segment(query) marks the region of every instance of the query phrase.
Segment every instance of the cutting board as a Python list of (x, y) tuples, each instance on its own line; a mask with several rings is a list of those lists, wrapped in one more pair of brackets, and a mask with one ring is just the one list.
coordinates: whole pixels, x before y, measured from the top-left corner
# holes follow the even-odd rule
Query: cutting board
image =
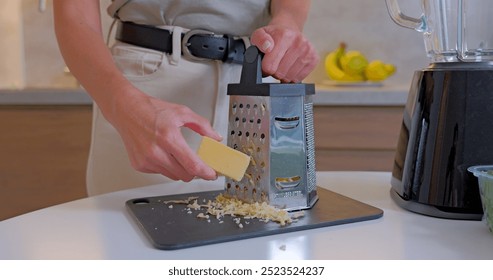
[(205, 213), (205, 210), (197, 210), (189, 209), (186, 204), (164, 203), (165, 201), (180, 200), (185, 200), (191, 197), (198, 197), (198, 204), (205, 204), (204, 201), (214, 200), (222, 191), (214, 191), (131, 199), (126, 202), (126, 206), (141, 229), (156, 249), (172, 250), (218, 243), (277, 234), (364, 221), (380, 218), (384, 215), (382, 210), (323, 188), (318, 187), (317, 191), (319, 198), (313, 208), (304, 211), (304, 216), (300, 217), (296, 222), (283, 226), (275, 222), (266, 222), (256, 219), (240, 219), (238, 224), (237, 217), (225, 216), (219, 220), (214, 217), (207, 219), (196, 217), (200, 213)]

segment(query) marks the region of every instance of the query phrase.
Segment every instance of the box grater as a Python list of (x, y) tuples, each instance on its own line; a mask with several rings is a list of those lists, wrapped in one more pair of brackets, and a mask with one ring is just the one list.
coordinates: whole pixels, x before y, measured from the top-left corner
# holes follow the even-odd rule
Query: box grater
[(262, 83), (261, 63), (262, 55), (254, 45), (246, 49), (240, 84), (228, 84), (228, 94), (230, 98), (227, 145), (251, 156), (251, 162), (242, 180), (238, 181), (227, 178), (225, 184), (225, 194), (236, 197), (248, 202), (266, 202), (271, 205), (291, 211), (311, 208), (317, 200), (315, 165), (313, 111), (312, 97), (315, 92), (314, 84), (292, 83)]

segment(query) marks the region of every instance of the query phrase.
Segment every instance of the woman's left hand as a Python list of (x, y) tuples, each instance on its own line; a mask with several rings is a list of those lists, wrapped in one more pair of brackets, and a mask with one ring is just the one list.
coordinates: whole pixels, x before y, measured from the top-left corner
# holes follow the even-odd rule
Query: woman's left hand
[(268, 25), (258, 29), (252, 34), (251, 40), (252, 44), (256, 45), (264, 54), (262, 62), (262, 68), (264, 75), (268, 75), (287, 83), (291, 83), (301, 82), (316, 66), (319, 61), (319, 57), (316, 51), (312, 45), (304, 36), (300, 31), (281, 25)]

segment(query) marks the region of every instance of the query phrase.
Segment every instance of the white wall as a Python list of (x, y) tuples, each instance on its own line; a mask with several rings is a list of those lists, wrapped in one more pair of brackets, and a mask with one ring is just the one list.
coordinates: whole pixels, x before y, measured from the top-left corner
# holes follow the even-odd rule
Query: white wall
[[(45, 11), (39, 11), (39, 0), (1, 0), (0, 5), (0, 57), (0, 89), (45, 88), (73, 88), (78, 86), (77, 81), (68, 71), (59, 51), (53, 26), (53, 9), (52, 0), (46, 0), (46, 7)], [(103, 10), (105, 30), (110, 25), (111, 20)], [(111, 0), (102, 0), (100, 5), (105, 7)]]
[[(428, 59), (426, 58), (421, 34), (415, 31), (397, 26), (389, 17), (384, 0), (313, 0), (310, 15), (305, 27), (305, 34), (313, 42), (321, 57), (321, 62), (306, 82), (322, 83), (326, 76), (323, 64), (323, 58), (331, 50), (337, 47), (340, 41), (345, 41), (349, 49), (356, 49), (361, 51), (370, 59), (381, 59), (397, 66), (397, 73), (387, 81), (391, 83), (409, 83), (414, 70), (422, 68), (428, 64)], [(77, 85), (72, 76), (64, 72), (65, 65), (58, 50), (53, 28), (52, 0), (46, 0), (46, 10), (42, 13), (38, 11), (38, 0), (1, 0), (0, 5), (0, 33), (2, 37), (0, 44), (0, 88), (21, 87), (73, 87)], [(414, 16), (419, 16), (419, 1), (400, 1), (404, 11), (409, 11)], [(112, 20), (106, 15), (105, 8), (111, 0), (101, 0), (101, 7), (105, 29), (106, 31)]]
[(22, 49), (23, 45), (22, 36), (22, 30), (21, 11), (20, 7), (21, 2), (17, 0), (4, 0), (0, 2), (0, 84), (0, 88), (23, 87), (25, 83), (25, 76), (23, 71), (24, 59)]
[[(349, 48), (361, 51), (370, 59), (380, 59), (386, 62), (395, 64), (397, 68), (396, 74), (389, 79), (388, 83), (410, 83), (414, 70), (421, 69), (430, 62), (426, 56), (422, 36), (419, 32), (401, 27), (392, 21), (387, 11), (385, 0), (313, 0), (309, 19), (305, 27), (306, 36), (313, 42), (321, 57), (321, 62), (310, 76), (308, 80), (312, 82), (320, 82), (327, 78), (323, 65), (323, 59), (326, 54), (338, 46), (341, 41), (345, 42)], [(401, 10), (411, 16), (420, 17), (419, 1), (400, 0)]]

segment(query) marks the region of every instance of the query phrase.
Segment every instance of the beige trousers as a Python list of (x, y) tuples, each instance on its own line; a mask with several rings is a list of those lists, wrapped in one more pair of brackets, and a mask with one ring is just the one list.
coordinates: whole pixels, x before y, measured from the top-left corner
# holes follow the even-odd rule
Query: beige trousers
[[(160, 52), (118, 42), (111, 48), (114, 60), (123, 73), (137, 88), (150, 95), (167, 101), (186, 105), (198, 114), (210, 120), (215, 130), (226, 138), (229, 99), (226, 93), (228, 83), (238, 83), (241, 71), (241, 65), (216, 61), (194, 62), (187, 60), (180, 55), (181, 49), (177, 39), (173, 49), (178, 51), (171, 55)], [(167, 182), (171, 180), (162, 175), (141, 173), (132, 168), (123, 143), (117, 131), (107, 122), (95, 103), (93, 113), (93, 120), (92, 137), (87, 172), (87, 190), (89, 195), (95, 195), (125, 189)], [(184, 130), (184, 135), (187, 142), (195, 151), (198, 147), (201, 136), (191, 130)], [(181, 30), (175, 30), (175, 34), (179, 34)]]

